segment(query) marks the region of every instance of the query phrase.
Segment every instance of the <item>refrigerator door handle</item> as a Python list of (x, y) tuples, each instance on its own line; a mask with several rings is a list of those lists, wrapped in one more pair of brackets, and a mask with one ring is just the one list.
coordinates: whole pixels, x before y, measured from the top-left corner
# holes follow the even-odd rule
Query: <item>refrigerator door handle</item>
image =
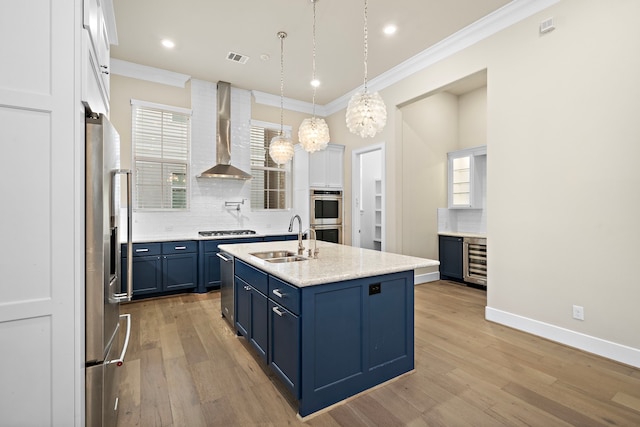
[(127, 169), (120, 169), (115, 172), (119, 174), (126, 174), (127, 180), (127, 292), (116, 294), (115, 296), (119, 301), (124, 302), (131, 301), (133, 290), (133, 261), (132, 222), (132, 215), (133, 211), (132, 202), (132, 171)]
[(114, 360), (108, 361), (109, 364), (116, 363), (118, 367), (123, 364), (129, 342), (131, 329), (131, 314), (121, 314), (119, 319), (126, 318), (127, 322), (127, 325), (125, 338), (122, 351), (119, 358)]

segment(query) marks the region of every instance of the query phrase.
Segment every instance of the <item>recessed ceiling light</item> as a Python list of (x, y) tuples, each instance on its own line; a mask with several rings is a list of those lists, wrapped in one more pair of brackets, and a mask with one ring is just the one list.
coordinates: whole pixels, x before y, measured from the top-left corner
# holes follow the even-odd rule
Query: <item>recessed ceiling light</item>
[(310, 84), (314, 87), (319, 87), (320, 85), (320, 81), (317, 79), (315, 79), (310, 82)]
[(171, 48), (175, 47), (175, 43), (172, 41), (168, 39), (163, 39), (161, 43), (162, 43), (163, 46), (170, 49)]
[(391, 24), (386, 26), (385, 26), (383, 31), (386, 35), (390, 35), (394, 34), (397, 30), (397, 28), (395, 25)]

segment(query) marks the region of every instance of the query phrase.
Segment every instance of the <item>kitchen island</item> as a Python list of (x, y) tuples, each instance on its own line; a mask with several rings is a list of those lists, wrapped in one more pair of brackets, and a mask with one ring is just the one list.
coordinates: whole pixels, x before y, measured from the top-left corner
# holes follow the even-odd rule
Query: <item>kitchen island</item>
[[(235, 314), (233, 326), (237, 333), (244, 336), (260, 356), (271, 368), (298, 401), (298, 414), (304, 417), (414, 369), (414, 269), (438, 265), (438, 261), (381, 252), (318, 241), (319, 257), (290, 262), (272, 262), (253, 255), (257, 253), (284, 251), (297, 253), (298, 241), (271, 242), (221, 245), (220, 250), (234, 257), (234, 276)], [(313, 246), (313, 241), (304, 241), (305, 247)]]

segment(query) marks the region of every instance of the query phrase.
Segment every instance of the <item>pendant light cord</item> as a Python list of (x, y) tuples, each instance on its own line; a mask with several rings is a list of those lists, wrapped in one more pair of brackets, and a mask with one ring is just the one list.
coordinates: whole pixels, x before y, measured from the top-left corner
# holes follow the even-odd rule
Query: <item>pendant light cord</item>
[(281, 105), (280, 114), (280, 136), (284, 136), (283, 129), (283, 115), (284, 83), (284, 40), (287, 36), (287, 33), (282, 31), (277, 34), (280, 39), (280, 48), (281, 52), (280, 59), (280, 90), (281, 94), (280, 107)]
[(368, 56), (368, 30), (367, 17), (368, 5), (367, 0), (364, 0), (364, 93), (367, 93), (367, 82), (368, 68), (367, 64)]
[(317, 88), (315, 84), (316, 76), (316, 4), (317, 0), (312, 0), (313, 6), (313, 18), (312, 37), (313, 43), (312, 66), (312, 74), (313, 92), (312, 103), (313, 109), (312, 114), (313, 112), (313, 118), (315, 118), (316, 105), (315, 101), (316, 97), (316, 92)]

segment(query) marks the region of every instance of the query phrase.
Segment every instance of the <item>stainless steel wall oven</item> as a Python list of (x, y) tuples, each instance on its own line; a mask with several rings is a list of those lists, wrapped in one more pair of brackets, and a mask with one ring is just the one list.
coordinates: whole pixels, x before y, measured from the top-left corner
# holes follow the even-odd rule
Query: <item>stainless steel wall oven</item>
[(343, 203), (342, 190), (326, 190), (314, 189), (310, 191), (310, 227), (316, 231), (316, 235), (318, 240), (341, 244), (343, 240), (342, 233)]
[(316, 190), (310, 190), (311, 195), (310, 200), (310, 221), (311, 225), (342, 225), (343, 198), (341, 190)]

